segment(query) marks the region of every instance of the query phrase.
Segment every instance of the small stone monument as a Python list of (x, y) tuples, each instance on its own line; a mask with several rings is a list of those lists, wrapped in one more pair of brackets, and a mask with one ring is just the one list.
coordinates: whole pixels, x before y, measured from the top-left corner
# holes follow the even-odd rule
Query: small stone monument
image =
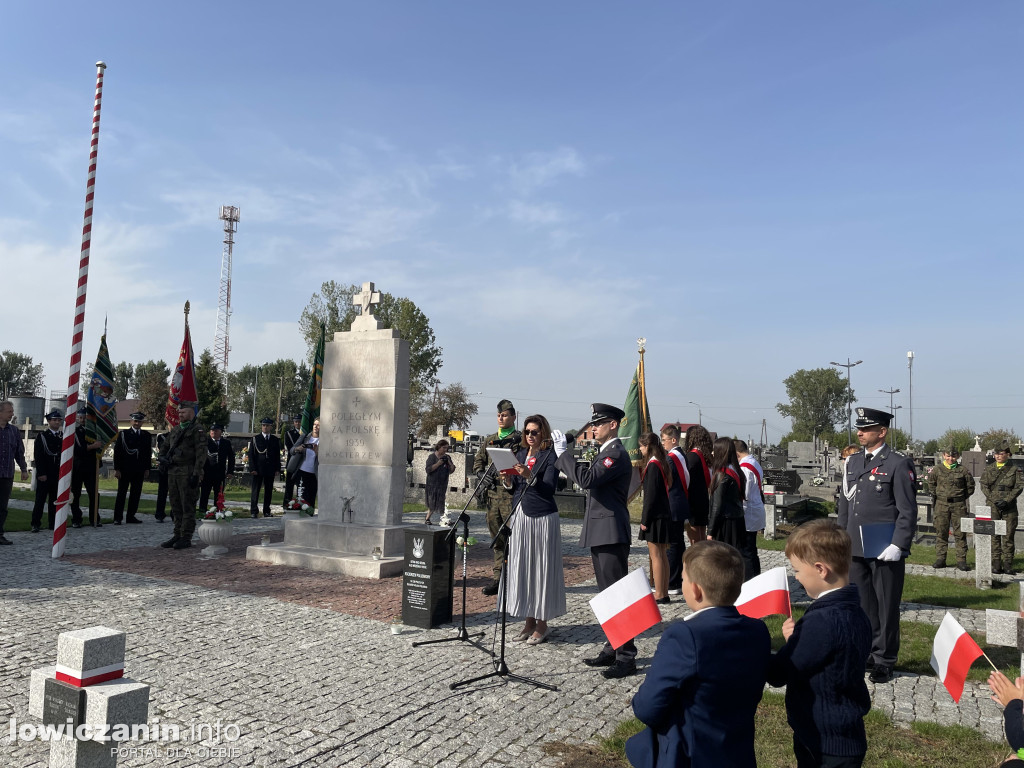
[[(265, 547), (248, 547), (246, 558), (370, 578), (398, 575), (402, 572), (405, 537), (402, 513), (407, 472), (407, 424), (409, 408), (409, 344), (393, 329), (382, 329), (373, 312), (381, 297), (371, 281), (352, 300), (360, 309), (349, 332), (339, 332), (326, 344), (321, 402), (318, 477), (319, 514), (316, 518), (285, 520), (285, 542)], [(377, 560), (370, 555), (378, 547), (383, 555)]]
[(975, 561), (975, 576), (977, 589), (989, 589), (992, 585), (992, 535), (1006, 535), (1006, 520), (991, 520), (990, 515), (990, 506), (978, 506), (974, 508), (975, 517), (961, 517), (961, 531), (974, 535)]
[(147, 723), (150, 686), (123, 677), (126, 633), (98, 626), (59, 634), (56, 665), (33, 670), (30, 683), (29, 714), (41, 724), (69, 728), (64, 738), (50, 740), (50, 767), (113, 768), (117, 760), (119, 730)]
[(1021, 654), (1021, 669), (1024, 669), (1024, 582), (1017, 581), (1020, 588), (1019, 607), (1018, 612), (990, 609), (986, 609), (986, 640), (988, 644), (993, 645), (1016, 647)]
[(768, 540), (773, 540), (776, 535), (776, 521), (775, 517), (776, 509), (775, 485), (765, 485), (763, 488), (765, 515), (765, 521), (764, 538)]

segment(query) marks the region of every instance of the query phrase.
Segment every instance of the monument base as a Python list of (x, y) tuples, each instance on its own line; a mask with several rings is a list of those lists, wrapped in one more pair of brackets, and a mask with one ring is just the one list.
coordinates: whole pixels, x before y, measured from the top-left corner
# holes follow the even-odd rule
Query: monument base
[(354, 577), (379, 579), (402, 575), (404, 564), (404, 557), (383, 557), (377, 560), (370, 556), (281, 543), (265, 546), (259, 545), (247, 547), (246, 559), (273, 564), (299, 567), (329, 573), (336, 573)]

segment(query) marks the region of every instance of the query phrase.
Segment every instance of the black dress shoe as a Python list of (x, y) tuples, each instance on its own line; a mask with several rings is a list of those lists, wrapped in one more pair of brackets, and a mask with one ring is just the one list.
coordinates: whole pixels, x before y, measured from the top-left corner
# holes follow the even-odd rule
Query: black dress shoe
[(94, 524), (93, 525), (92, 527), (96, 528), (103, 527), (103, 524), (99, 522), (98, 522)]
[(163, 548), (171, 548), (179, 541), (179, 537), (175, 536), (170, 539), (164, 542), (160, 546)]
[(499, 582), (495, 579), (492, 583), (482, 588), (481, 591), (482, 594), (488, 596), (493, 596), (498, 594), (499, 588)]
[(616, 663), (614, 655), (606, 655), (600, 654), (596, 657), (582, 660), (584, 664), (590, 667), (611, 667)]
[(618, 661), (613, 665), (601, 673), (607, 679), (618, 679), (627, 677), (636, 674), (637, 669), (634, 661)]
[(130, 517), (126, 519), (126, 523), (131, 524), (140, 524), (143, 522), (135, 517)]
[(258, 513), (252, 513), (251, 515), (252, 519), (258, 519), (259, 515)]
[(672, 603), (670, 597), (666, 596), (662, 598), (656, 598), (655, 602), (660, 605), (668, 604)]
[(0, 546), (5, 545), (10, 545), (14, 543), (7, 539), (6, 539), (4, 535), (0, 534)]
[(892, 667), (886, 665), (876, 664), (869, 677), (870, 682), (877, 684), (887, 683), (891, 681), (894, 676)]
[(178, 550), (187, 548), (191, 547), (191, 540), (186, 538), (181, 538), (176, 542), (174, 543), (172, 548)]
[(866, 661), (865, 670), (868, 674), (873, 671), (875, 667), (875, 663), (873, 659), (870, 658)]
[(71, 527), (75, 529), (80, 529), (82, 526), (82, 524), (78, 522), (74, 523), (73, 523)]
[(266, 518), (273, 517), (273, 514), (270, 512), (264, 512), (262, 516)]
[(117, 526), (123, 525), (122, 524), (122, 522), (120, 520), (116, 520), (112, 523)]
[(38, 526), (33, 526), (32, 525), (31, 530), (32, 533), (36, 533), (40, 532), (40, 527)]

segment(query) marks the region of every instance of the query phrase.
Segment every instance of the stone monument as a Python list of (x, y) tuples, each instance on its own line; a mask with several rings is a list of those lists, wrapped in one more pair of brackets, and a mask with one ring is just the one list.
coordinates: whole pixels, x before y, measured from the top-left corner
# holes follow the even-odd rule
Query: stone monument
[[(402, 510), (407, 473), (407, 423), (409, 408), (409, 344), (392, 329), (383, 329), (373, 312), (381, 297), (372, 283), (365, 283), (352, 302), (361, 308), (348, 332), (338, 332), (326, 345), (321, 400), (318, 478), (319, 514), (314, 518), (285, 520), (285, 542), (268, 546), (248, 547), (247, 559), (371, 578), (391, 576), (402, 573), (405, 537)], [(375, 548), (383, 555), (373, 558)]]
[(1019, 608), (1018, 612), (992, 609), (986, 609), (986, 640), (989, 645), (1007, 646), (1016, 648), (1021, 654), (1021, 669), (1024, 669), (1024, 582), (1018, 581), (1018, 586), (1020, 590), (1019, 601)]
[(961, 517), (961, 531), (974, 535), (975, 563), (975, 576), (977, 589), (990, 589), (992, 585), (992, 536), (997, 535), (1006, 535), (1006, 520), (992, 520), (989, 506), (978, 506), (974, 508), (975, 517)]

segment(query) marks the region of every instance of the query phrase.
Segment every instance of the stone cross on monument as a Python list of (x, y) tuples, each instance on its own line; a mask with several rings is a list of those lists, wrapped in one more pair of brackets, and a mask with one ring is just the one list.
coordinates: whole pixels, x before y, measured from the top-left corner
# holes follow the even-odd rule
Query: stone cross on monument
[(976, 442), (974, 447), (970, 450), (981, 452), (982, 450), (980, 443), (981, 436), (976, 434), (975, 438)]
[(374, 282), (364, 282), (361, 292), (353, 296), (353, 305), (360, 307), (360, 314), (353, 320), (352, 330), (378, 330), (381, 324), (374, 313), (381, 299), (381, 293), (375, 290)]
[(1023, 448), (1024, 450), (1024, 440), (1019, 439), (1017, 443), (1016, 444), (1017, 449), (1019, 454)]
[(975, 506), (974, 511), (975, 517), (961, 517), (961, 530), (974, 535), (976, 585), (978, 589), (989, 589), (992, 585), (992, 535), (1006, 535), (1006, 528), (1007, 524), (1005, 520), (992, 520), (990, 506)]
[(1016, 647), (1021, 654), (1021, 669), (1024, 669), (1024, 582), (1017, 582), (1020, 588), (1019, 607), (1018, 612), (986, 609), (986, 640), (988, 644), (993, 645)]

